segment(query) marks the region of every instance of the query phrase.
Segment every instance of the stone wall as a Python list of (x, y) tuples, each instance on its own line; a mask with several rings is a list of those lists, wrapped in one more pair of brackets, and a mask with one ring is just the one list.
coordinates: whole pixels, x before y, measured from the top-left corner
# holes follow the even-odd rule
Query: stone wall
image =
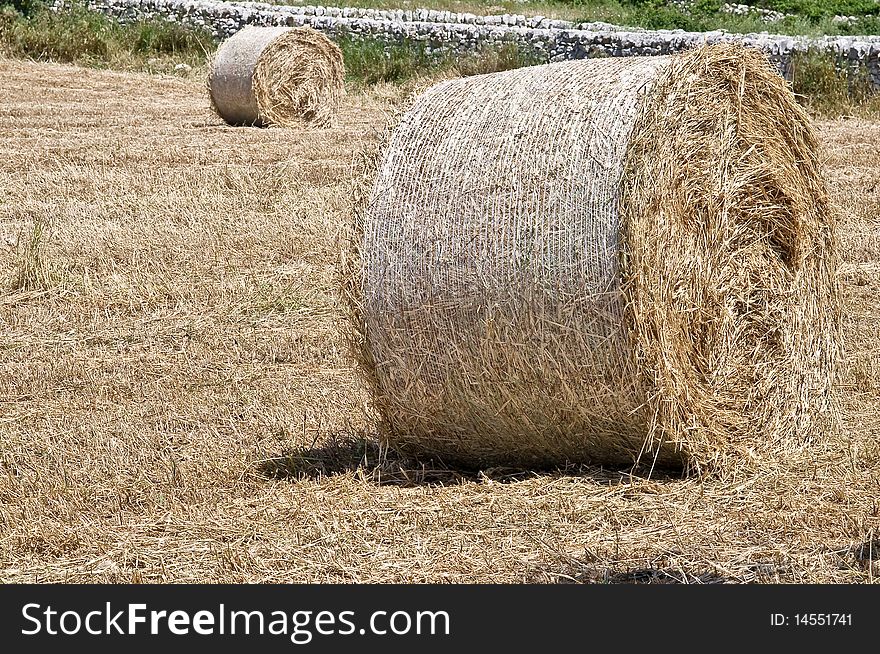
[[(393, 44), (413, 41), (422, 42), (429, 51), (463, 53), (511, 42), (525, 53), (541, 60), (552, 61), (598, 56), (636, 56), (674, 53), (700, 44), (737, 41), (763, 50), (787, 78), (791, 76), (791, 58), (794, 53), (814, 48), (834, 54), (842, 66), (864, 65), (874, 85), (880, 88), (880, 36), (827, 37), (816, 39), (762, 33), (741, 35), (718, 31), (697, 33), (678, 30), (649, 31), (600, 23), (571, 23), (538, 16), (530, 17), (515, 15), (487, 16), (431, 10), (385, 10), (308, 6), (290, 6), (248, 2), (224, 2), (217, 0), (91, 0), (90, 7), (123, 21), (160, 17), (206, 28), (220, 39), (226, 38), (247, 25), (268, 25), (309, 26), (333, 36), (347, 35), (353, 38), (370, 38)], [(63, 0), (55, 4), (62, 9)]]

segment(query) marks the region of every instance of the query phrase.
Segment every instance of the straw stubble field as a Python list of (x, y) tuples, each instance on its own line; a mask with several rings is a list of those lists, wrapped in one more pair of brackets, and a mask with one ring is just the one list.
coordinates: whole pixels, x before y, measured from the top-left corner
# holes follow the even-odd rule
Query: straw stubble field
[(854, 119), (820, 123), (828, 180), (841, 211), (847, 354), (840, 387), (845, 422), (840, 434), (816, 444), (811, 456), (773, 462), (756, 475), (688, 478), (656, 472), (650, 480), (624, 470), (593, 468), (551, 472), (438, 470), (382, 456), (370, 442), (375, 426), (342, 338), (334, 272), (336, 232), (350, 209), (350, 167), (355, 151), (375, 138), (400, 90), (386, 86), (347, 96), (335, 129), (298, 131), (227, 128), (211, 114), (202, 82), (0, 60), (0, 149), (0, 581), (244, 582), (249, 581), (669, 581), (866, 582), (880, 577), (880, 191), (880, 124)]

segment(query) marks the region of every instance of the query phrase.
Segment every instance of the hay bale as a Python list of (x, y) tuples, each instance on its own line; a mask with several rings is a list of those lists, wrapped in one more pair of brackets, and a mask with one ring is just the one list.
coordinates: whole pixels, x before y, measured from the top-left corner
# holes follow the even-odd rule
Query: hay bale
[(319, 32), (306, 27), (295, 28), (279, 27), (246, 27), (224, 42), (218, 50), (211, 64), (208, 82), (210, 97), (215, 110), (226, 122), (233, 125), (284, 126), (304, 125), (322, 127), (331, 125), (340, 100), (344, 93), (344, 66), (341, 49)]
[(676, 56), (571, 61), (443, 82), (421, 95), (398, 124), (386, 146), (358, 225), (349, 288), (357, 330), (357, 350), (381, 415), (383, 439), (395, 449), (465, 465), (556, 465), (572, 462), (649, 463), (717, 470), (729, 456), (750, 457), (812, 439), (834, 422), (833, 375), (838, 350), (840, 305), (834, 279), (836, 259), (832, 212), (817, 162), (817, 142), (805, 113), (762, 54), (737, 46), (709, 46)]

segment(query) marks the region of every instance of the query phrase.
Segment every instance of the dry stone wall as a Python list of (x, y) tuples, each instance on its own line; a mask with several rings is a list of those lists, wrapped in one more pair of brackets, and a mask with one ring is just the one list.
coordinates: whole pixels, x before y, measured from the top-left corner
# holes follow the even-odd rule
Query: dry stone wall
[[(812, 38), (767, 34), (733, 34), (722, 31), (690, 32), (679, 30), (645, 30), (600, 23), (574, 23), (535, 16), (511, 15), (479, 16), (472, 14), (422, 9), (410, 10), (388, 10), (311, 6), (289, 6), (250, 2), (225, 2), (217, 0), (91, 0), (90, 7), (122, 21), (159, 17), (209, 29), (219, 40), (228, 37), (247, 25), (266, 25), (309, 26), (333, 36), (347, 35), (352, 38), (369, 38), (392, 44), (420, 41), (429, 52), (463, 53), (512, 42), (525, 53), (538, 59), (552, 61), (598, 56), (642, 56), (674, 53), (699, 44), (738, 41), (765, 51), (787, 78), (791, 76), (791, 58), (794, 53), (812, 48), (834, 54), (842, 66), (864, 65), (874, 85), (880, 88), (880, 36), (859, 36)], [(55, 7), (64, 8), (62, 0)]]

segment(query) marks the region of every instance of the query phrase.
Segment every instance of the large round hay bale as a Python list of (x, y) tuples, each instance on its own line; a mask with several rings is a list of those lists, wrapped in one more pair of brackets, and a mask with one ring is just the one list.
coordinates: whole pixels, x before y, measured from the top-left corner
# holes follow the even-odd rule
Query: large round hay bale
[(350, 287), (358, 334), (357, 350), (370, 380), (386, 443), (400, 450), (473, 466), (634, 462), (716, 469), (730, 455), (749, 458), (807, 441), (834, 423), (833, 374), (839, 347), (839, 301), (834, 279), (836, 256), (832, 213), (817, 159), (817, 142), (806, 114), (762, 54), (737, 46), (711, 46), (674, 56), (571, 61), (443, 82), (421, 95), (400, 121), (385, 147), (359, 225)]
[(312, 126), (325, 127), (331, 125), (344, 91), (344, 65), (340, 48), (319, 32), (309, 28), (267, 27), (251, 27), (240, 30), (220, 46), (211, 64), (208, 83), (211, 100), (218, 114), (229, 124), (238, 125)]

